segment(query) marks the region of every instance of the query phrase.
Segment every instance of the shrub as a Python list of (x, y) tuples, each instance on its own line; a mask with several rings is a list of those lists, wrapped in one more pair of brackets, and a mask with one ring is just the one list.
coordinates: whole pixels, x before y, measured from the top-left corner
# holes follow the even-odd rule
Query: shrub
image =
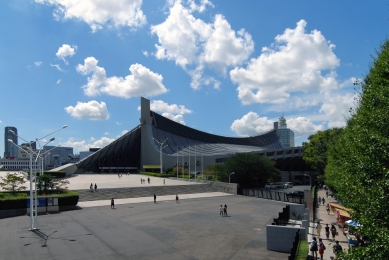
[(0, 210), (14, 209), (21, 208), (26, 208), (27, 206), (27, 194), (25, 193), (17, 193), (13, 194), (9, 192), (4, 192), (0, 193)]
[(48, 174), (52, 176), (52, 177), (56, 179), (59, 178), (65, 178), (66, 176), (66, 172), (60, 171), (45, 171), (44, 174)]

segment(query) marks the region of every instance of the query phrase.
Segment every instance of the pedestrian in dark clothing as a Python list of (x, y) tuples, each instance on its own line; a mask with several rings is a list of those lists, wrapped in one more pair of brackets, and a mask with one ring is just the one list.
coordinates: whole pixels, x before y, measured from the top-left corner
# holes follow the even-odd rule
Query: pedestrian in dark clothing
[(154, 203), (156, 203), (156, 195), (154, 193)]
[(332, 224), (330, 231), (331, 231), (332, 239), (335, 240), (335, 238), (337, 231), (336, 227), (333, 225)]
[(322, 201), (323, 207), (325, 203), (325, 198), (323, 196)]
[(176, 198), (176, 203), (179, 203), (179, 198), (177, 193)]
[(114, 198), (111, 198), (111, 209), (114, 209)]
[(148, 184), (150, 184), (150, 178), (148, 178)]
[(341, 253), (342, 251), (343, 250), (341, 244), (340, 246), (339, 241), (335, 241), (336, 244), (333, 246), (333, 252), (337, 258), (338, 255), (340, 251)]
[(224, 215), (228, 216), (227, 215), (227, 205), (225, 203), (224, 207), (223, 211), (224, 209)]
[(224, 210), (222, 205), (220, 205), (219, 211), (219, 215), (223, 216)]
[(326, 191), (326, 196), (328, 199), (328, 191)]
[(97, 186), (96, 182), (94, 186), (95, 192), (97, 191)]

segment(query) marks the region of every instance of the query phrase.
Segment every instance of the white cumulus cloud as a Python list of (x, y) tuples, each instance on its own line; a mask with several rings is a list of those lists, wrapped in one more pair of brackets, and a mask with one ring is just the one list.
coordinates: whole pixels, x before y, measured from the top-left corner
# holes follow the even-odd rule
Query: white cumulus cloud
[(65, 20), (76, 20), (83, 21), (89, 25), (94, 33), (105, 25), (120, 27), (127, 26), (133, 28), (141, 26), (146, 23), (146, 17), (141, 9), (142, 0), (124, 0), (106, 1), (84, 0), (80, 1), (74, 0), (35, 0), (35, 2), (42, 4), (46, 4), (54, 7), (53, 16), (58, 20), (62, 19)]
[[(219, 14), (215, 16), (213, 23), (207, 23), (193, 15), (193, 11), (202, 11), (207, 5), (213, 6), (210, 1), (201, 1), (201, 5), (196, 5), (193, 1), (189, 1), (189, 7), (185, 7), (180, 1), (175, 1), (169, 11), (169, 15), (163, 23), (157, 25), (151, 26), (151, 33), (157, 35), (159, 44), (155, 44), (156, 50), (155, 55), (157, 59), (163, 59), (175, 61), (175, 63), (183, 68), (192, 77), (191, 87), (196, 90), (206, 83), (207, 77), (203, 75), (205, 68), (210, 68), (224, 75), (228, 67), (241, 65), (250, 55), (254, 49), (254, 44), (249, 34), (242, 29), (237, 32), (232, 29), (225, 17)], [(214, 80), (214, 87), (219, 88), (221, 82)]]
[(65, 58), (68, 56), (72, 56), (76, 53), (77, 47), (78, 46), (71, 46), (67, 44), (63, 44), (58, 50), (56, 54), (57, 57), (64, 61), (65, 64), (68, 64), (67, 60)]
[(320, 112), (325, 114), (328, 118), (328, 128), (338, 127), (342, 127), (346, 126), (347, 120), (351, 116), (349, 112), (350, 108), (355, 108), (354, 98), (356, 98), (356, 94), (347, 93), (343, 95), (339, 94), (335, 95), (326, 95), (326, 97), (322, 104), (321, 109), (320, 107)]
[[(261, 117), (256, 113), (251, 111), (245, 115), (241, 118), (234, 121), (231, 126), (230, 129), (238, 135), (241, 136), (251, 136), (263, 133), (270, 130), (274, 129), (274, 122), (278, 122), (278, 119), (270, 119), (267, 117)], [(320, 124), (315, 124), (309, 119), (305, 117), (299, 117), (295, 118), (291, 118), (287, 119), (287, 127), (293, 131), (296, 139), (302, 136), (308, 136), (315, 133), (320, 130), (324, 130), (324, 126)]]
[(185, 124), (185, 122), (183, 116), (186, 114), (191, 114), (193, 111), (189, 109), (182, 105), (173, 104), (169, 104), (161, 100), (153, 100), (150, 105), (150, 109), (153, 111), (160, 113), (165, 117), (166, 117), (176, 122), (183, 124)]
[(266, 117), (261, 117), (256, 113), (251, 111), (242, 117), (242, 118), (234, 120), (230, 128), (235, 133), (240, 136), (250, 136), (255, 135), (271, 130), (273, 127), (273, 122), (275, 122), (271, 120)]
[(77, 106), (71, 106), (65, 107), (65, 111), (72, 116), (80, 119), (101, 120), (108, 120), (110, 115), (109, 115), (105, 101), (100, 103), (94, 100), (85, 103), (81, 102), (77, 102)]
[(92, 74), (92, 76), (88, 78), (88, 83), (83, 86), (85, 95), (90, 96), (98, 95), (103, 93), (108, 95), (126, 98), (130, 98), (136, 96), (155, 96), (164, 93), (168, 91), (162, 83), (163, 77), (159, 74), (153, 72), (149, 69), (140, 64), (132, 64), (129, 69), (131, 74), (123, 78), (115, 76), (107, 78), (105, 69), (101, 67), (97, 66), (98, 61), (93, 57), (89, 57), (84, 60), (84, 65), (79, 64), (77, 67), (77, 71), (83, 75)]
[(61, 143), (61, 146), (66, 147), (73, 147), (75, 151), (75, 153), (82, 151), (89, 151), (89, 148), (102, 148), (115, 141), (115, 139), (107, 138), (108, 137), (103, 137), (97, 140), (96, 139), (92, 137), (89, 142), (88, 142), (84, 140), (80, 141), (76, 141), (74, 137), (70, 138), (65, 142)]
[(321, 124), (315, 124), (309, 119), (305, 117), (298, 117), (294, 118), (290, 118), (286, 120), (287, 124), (287, 127), (293, 131), (296, 139), (297, 138), (305, 136), (306, 137), (312, 134), (314, 134), (318, 131), (320, 131), (324, 130), (324, 126)]
[(42, 65), (42, 62), (40, 61), (35, 62), (33, 63), (38, 67)]
[(268, 47), (264, 47), (260, 56), (256, 58), (251, 59), (246, 68), (238, 67), (230, 71), (231, 80), (238, 85), (238, 96), (243, 104), (262, 103), (282, 103), (287, 101), (292, 93), (305, 93), (311, 91), (322, 92), (340, 88), (341, 84), (337, 80), (337, 75), (334, 70), (339, 64), (339, 60), (333, 52), (335, 45), (326, 40), (320, 31), (314, 30), (309, 33), (305, 33), (306, 22), (302, 20), (297, 23), (296, 28), (292, 29), (286, 29), (282, 35), (276, 36), (275, 43)]

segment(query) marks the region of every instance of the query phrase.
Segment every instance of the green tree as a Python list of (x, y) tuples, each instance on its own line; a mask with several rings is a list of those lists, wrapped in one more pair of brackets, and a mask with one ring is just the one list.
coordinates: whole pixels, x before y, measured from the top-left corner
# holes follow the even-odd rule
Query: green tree
[(231, 181), (239, 183), (242, 188), (247, 187), (260, 187), (264, 186), (267, 182), (280, 181), (280, 171), (274, 167), (275, 162), (271, 160), (264, 156), (261, 156), (257, 154), (245, 153), (238, 153), (228, 158), (225, 162), (224, 169), (224, 173), (222, 181), (228, 182), (229, 174), (233, 172), (236, 174), (231, 175)]
[(25, 186), (21, 186), (19, 185), (23, 185), (25, 182), (24, 178), (20, 176), (17, 175), (17, 173), (7, 173), (8, 174), (4, 177), (1, 177), (0, 188), (1, 186), (3, 190), (10, 191), (13, 193), (11, 194), (15, 194), (16, 191), (21, 191), (26, 189), (26, 187)]
[(328, 149), (335, 144), (343, 130), (343, 128), (334, 128), (332, 129), (328, 129), (324, 131), (319, 131), (315, 134), (308, 137), (309, 142), (303, 142), (302, 146), (303, 156), (304, 161), (314, 169), (320, 172), (320, 174), (323, 174), (326, 166), (327, 162)]
[(225, 172), (225, 168), (223, 164), (215, 163), (211, 165), (210, 165), (206, 168), (204, 172), (206, 176), (213, 176), (213, 178), (214, 180), (219, 179), (220, 181), (220, 176), (224, 174)]
[(351, 215), (354, 220), (362, 224), (358, 229), (361, 234), (367, 236), (371, 242), (368, 247), (356, 247), (348, 254), (343, 259), (389, 259), (389, 148), (389, 140), (388, 136), (389, 120), (389, 44), (387, 40), (381, 47), (373, 61), (368, 74), (361, 82), (361, 92), (358, 98), (359, 105), (348, 122), (336, 145), (329, 150), (328, 164), (325, 170), (326, 176), (326, 184), (334, 190), (337, 196), (345, 206), (352, 209)]
[(54, 188), (53, 178), (54, 177), (49, 174), (42, 174), (44, 175), (40, 175), (37, 184), (37, 188), (41, 194), (42, 193), (42, 189), (44, 194), (47, 194), (47, 190), (50, 188)]

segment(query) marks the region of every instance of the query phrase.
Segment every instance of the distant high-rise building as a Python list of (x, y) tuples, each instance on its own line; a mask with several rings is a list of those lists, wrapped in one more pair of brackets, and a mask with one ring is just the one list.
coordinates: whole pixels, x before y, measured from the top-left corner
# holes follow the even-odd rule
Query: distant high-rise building
[[(9, 127), (5, 127), (4, 138), (4, 158), (11, 157), (17, 157), (18, 155), (18, 148), (16, 145), (18, 144), (17, 129), (18, 128), (14, 127), (8, 126)], [(12, 130), (16, 135), (15, 135), (8, 131)], [(14, 144), (8, 141), (8, 139), (12, 140), (14, 143)]]
[(280, 137), (280, 140), (284, 147), (294, 147), (294, 132), (290, 129), (287, 128), (287, 125), (286, 120), (283, 115), (282, 117), (279, 118), (279, 124), (278, 133)]

